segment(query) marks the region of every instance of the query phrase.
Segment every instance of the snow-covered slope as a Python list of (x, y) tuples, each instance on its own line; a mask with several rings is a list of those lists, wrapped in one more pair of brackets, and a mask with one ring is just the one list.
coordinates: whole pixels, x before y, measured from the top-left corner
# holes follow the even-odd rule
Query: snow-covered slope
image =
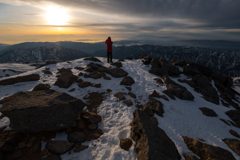
[[(72, 68), (73, 74), (78, 75), (81, 71), (74, 69), (76, 66), (80, 67), (84, 67), (91, 62), (82, 59), (78, 59), (68, 63), (64, 62), (47, 66), (53, 74), (49, 76), (43, 73), (44, 67), (18, 75), (12, 76), (15, 77), (35, 73), (40, 75), (41, 79), (38, 81), (17, 83), (17, 84), (5, 86), (0, 86), (0, 99), (20, 91), (30, 91), (39, 83), (49, 84), (53, 90), (65, 92), (84, 101), (82, 98), (90, 92), (104, 92), (108, 89), (112, 90), (111, 94), (106, 98), (98, 109), (98, 113), (102, 116), (103, 121), (99, 123), (99, 127), (105, 133), (97, 140), (93, 140), (89, 142), (84, 142), (83, 145), (87, 145), (90, 147), (81, 152), (61, 155), (62, 160), (75, 160), (79, 159), (84, 160), (137, 160), (136, 152), (134, 149), (134, 143), (128, 152), (120, 148), (119, 143), (119, 138), (130, 138), (130, 124), (133, 118), (133, 112), (136, 108), (136, 102), (140, 102), (142, 104), (147, 104), (149, 95), (155, 90), (163, 95), (162, 91), (166, 90), (166, 85), (157, 85), (153, 79), (158, 77), (148, 72), (150, 66), (142, 64), (141, 60), (126, 60), (122, 62), (124, 71), (125, 69), (136, 82), (132, 85), (132, 91), (137, 97), (135, 100), (128, 95), (126, 95), (126, 99), (131, 99), (134, 105), (130, 107), (126, 106), (122, 101), (118, 102), (114, 94), (120, 91), (127, 94), (128, 90), (124, 86), (120, 85), (122, 78), (115, 78), (109, 75), (108, 75), (113, 80), (107, 81), (103, 79), (96, 79), (80, 77), (84, 80), (94, 83), (101, 83), (103, 87), (99, 88), (89, 87), (80, 89), (76, 83), (72, 84), (68, 89), (59, 88), (58, 86), (53, 85), (57, 79), (56, 74), (59, 68)], [(155, 114), (159, 124), (158, 126), (164, 130), (174, 143), (182, 156), (182, 160), (184, 160), (183, 155), (185, 153), (192, 153), (188, 148), (183, 139), (182, 136), (187, 136), (192, 138), (205, 140), (205, 143), (215, 146), (218, 146), (232, 153), (237, 160), (240, 160), (240, 157), (227, 146), (222, 140), (225, 138), (236, 138), (228, 132), (231, 128), (240, 133), (240, 128), (229, 126), (218, 119), (232, 120), (224, 113), (235, 108), (231, 107), (227, 109), (220, 101), (220, 105), (216, 105), (203, 99), (201, 94), (195, 92), (193, 88), (186, 84), (180, 83), (190, 91), (195, 97), (194, 101), (188, 101), (179, 99), (167, 101), (156, 98), (164, 104), (164, 117), (160, 117)], [(198, 109), (201, 107), (207, 107), (213, 110), (217, 113), (218, 117), (207, 117)], [(58, 133), (55, 139), (60, 140), (67, 140), (67, 134), (63, 133)], [(9, 119), (6, 117), (0, 120), (0, 127), (9, 124)], [(110, 66), (105, 58), (99, 58), (103, 63), (98, 63), (107, 67)], [(181, 74), (181, 78), (188, 79), (185, 75)], [(73, 92), (67, 92), (73, 88), (77, 89)], [(42, 143), (42, 149), (44, 149), (46, 143)], [(179, 77), (177, 78), (172, 78), (176, 83)], [(6, 79), (8, 78), (1, 78), (0, 80)]]

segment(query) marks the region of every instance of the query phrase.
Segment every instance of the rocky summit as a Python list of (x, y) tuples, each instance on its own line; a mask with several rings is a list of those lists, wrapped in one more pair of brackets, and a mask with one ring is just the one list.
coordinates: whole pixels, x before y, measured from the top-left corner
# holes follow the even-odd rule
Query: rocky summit
[(121, 59), (113, 59), (113, 63), (107, 63), (107, 59), (102, 57), (87, 57), (64, 62), (50, 62), (38, 69), (12, 76), (0, 78), (0, 159), (13, 160), (67, 160), (74, 159), (89, 160), (93, 159), (106, 160), (205, 160), (240, 160), (240, 87), (234, 85), (232, 78), (203, 65), (184, 59), (165, 59), (149, 55), (142, 55), (139, 59), (129, 54)]

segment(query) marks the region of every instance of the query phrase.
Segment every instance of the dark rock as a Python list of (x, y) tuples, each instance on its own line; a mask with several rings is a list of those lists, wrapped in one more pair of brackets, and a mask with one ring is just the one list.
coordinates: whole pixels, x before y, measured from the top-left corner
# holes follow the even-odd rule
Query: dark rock
[(128, 151), (129, 149), (132, 145), (132, 140), (128, 138), (124, 139), (120, 139), (120, 147), (125, 150)]
[(114, 95), (119, 101), (126, 99), (125, 98), (125, 97), (123, 93), (121, 92), (119, 92)]
[(163, 84), (163, 82), (161, 78), (154, 78), (155, 82), (156, 81), (158, 82), (156, 83)]
[(77, 75), (79, 76), (83, 76), (84, 74), (85, 73), (81, 72)]
[(149, 70), (149, 73), (159, 76), (161, 76), (168, 75), (167, 71), (163, 69), (153, 69)]
[(151, 116), (155, 115), (154, 114), (151, 108), (146, 105), (144, 105), (142, 111), (148, 115)]
[(86, 57), (88, 58), (84, 58), (84, 60), (88, 60), (96, 62), (102, 62), (100, 60), (94, 57)]
[(184, 156), (185, 160), (201, 160), (196, 157), (196, 156), (189, 154), (185, 154)]
[(73, 152), (80, 152), (88, 148), (88, 146), (84, 146), (82, 145), (78, 147), (73, 150)]
[(236, 139), (223, 139), (223, 142), (237, 154), (240, 156), (240, 141)]
[(125, 59), (129, 60), (133, 60), (133, 58), (131, 57), (126, 57)]
[(87, 93), (89, 94), (85, 95), (83, 99), (87, 100), (86, 103), (86, 104), (88, 111), (97, 113), (97, 109), (102, 103), (105, 98), (105, 94), (103, 91), (102, 93), (96, 92), (90, 92), (92, 93)]
[(17, 83), (31, 81), (36, 81), (40, 80), (40, 76), (37, 74), (30, 74), (32, 75), (22, 76), (14, 78), (5, 79), (0, 81), (0, 85), (11, 85)]
[(96, 83), (98, 84), (93, 83), (95, 84), (92, 84), (92, 87), (100, 88), (101, 87), (101, 83)]
[(199, 108), (202, 112), (204, 115), (211, 117), (217, 117), (218, 115), (211, 109), (204, 107), (203, 108)]
[(213, 73), (211, 69), (202, 65), (201, 65), (194, 63), (190, 63), (189, 66), (194, 67), (204, 75), (208, 76), (209, 78), (212, 74)]
[(120, 85), (126, 85), (130, 86), (135, 83), (135, 82), (132, 77), (128, 76), (124, 77), (120, 83)]
[(84, 68), (82, 67), (77, 67), (73, 68), (76, 69), (80, 71), (84, 70)]
[(89, 126), (88, 124), (88, 129), (91, 130), (95, 130), (99, 127), (98, 126), (97, 124), (90, 124)]
[(188, 76), (197, 76), (195, 75), (200, 74), (200, 72), (197, 68), (190, 66), (184, 66), (183, 69), (183, 73)]
[[(11, 96), (4, 99), (3, 107), (0, 110), (3, 114), (9, 118), (11, 122), (10, 127), (16, 130), (25, 132), (29, 132), (48, 131), (57, 130), (71, 127), (75, 126), (76, 121), (80, 113), (85, 105), (81, 100), (73, 97), (65, 93), (59, 92), (52, 90), (46, 90), (43, 91), (19, 92)], [(58, 112), (61, 110), (63, 112)]]
[(179, 69), (177, 69), (179, 68), (175, 66), (168, 62), (167, 63), (161, 59), (158, 61), (160, 61), (161, 67), (162, 69), (166, 70), (169, 76), (178, 76), (180, 73)]
[(130, 92), (128, 92), (128, 96), (129, 94), (132, 98), (136, 98), (136, 95), (134, 93)]
[(123, 77), (127, 76), (129, 74), (127, 72), (120, 68), (103, 68), (99, 69), (99, 72), (104, 72), (111, 75), (112, 76), (116, 78)]
[(101, 135), (98, 133), (92, 133), (88, 135), (87, 135), (86, 139), (87, 141), (91, 141), (93, 139), (94, 140), (98, 139)]
[(158, 120), (154, 117), (149, 116), (149, 117), (154, 124), (157, 125), (158, 125)]
[(131, 91), (131, 87), (124, 87), (127, 89), (130, 91)]
[(222, 119), (220, 119), (220, 120), (229, 126), (231, 126), (226, 120)]
[(71, 92), (75, 91), (75, 88), (72, 88), (72, 89), (67, 92)]
[(118, 61), (119, 62), (117, 62), (110, 64), (118, 67), (122, 67), (122, 63)]
[(82, 120), (84, 119), (78, 119), (76, 123), (75, 129), (77, 132), (81, 132), (85, 130), (84, 129), (86, 128), (86, 125), (84, 121)]
[(108, 91), (109, 93), (113, 91), (111, 89), (107, 89), (107, 93)]
[(132, 99), (129, 99), (122, 102), (128, 106), (132, 106), (133, 104), (131, 100)]
[(41, 72), (45, 73), (43, 74), (47, 74), (52, 75), (52, 71), (51, 73), (48, 69), (47, 71), (47, 68)]
[(107, 76), (105, 76), (104, 79), (107, 80), (111, 80), (111, 78)]
[(137, 108), (140, 109), (144, 108), (143, 107), (143, 105), (140, 105), (138, 104), (134, 106)]
[(230, 110), (226, 112), (225, 112), (228, 116), (230, 119), (236, 123), (239, 128), (240, 126), (240, 111), (238, 110)]
[(90, 123), (95, 124), (96, 124), (102, 121), (102, 120), (101, 116), (97, 115), (97, 114), (92, 112), (82, 111), (81, 116), (82, 119)]
[(161, 95), (160, 94), (156, 92), (156, 91), (155, 89), (151, 95), (149, 95), (149, 99), (150, 98), (154, 97), (161, 98)]
[(70, 72), (62, 72), (60, 76), (58, 78), (54, 85), (59, 86), (61, 88), (67, 88), (71, 86), (74, 81), (77, 81), (78, 77), (74, 75)]
[(74, 147), (74, 143), (73, 143), (66, 141), (59, 141), (52, 140), (48, 141), (48, 142), (46, 146), (47, 149), (51, 152), (58, 155), (61, 155), (72, 149)]
[(216, 146), (212, 146), (208, 144), (204, 143), (201, 142), (195, 139), (190, 138), (186, 136), (183, 136), (183, 138), (189, 149), (190, 150), (197, 155), (201, 159), (208, 160), (212, 159), (221, 160), (236, 160), (232, 154), (232, 153), (222, 148)]
[(230, 132), (230, 134), (238, 138), (240, 138), (240, 136), (236, 131), (232, 130), (228, 131)]
[(159, 101), (153, 98), (149, 99), (151, 100), (145, 105), (149, 108), (155, 113), (159, 116), (163, 117), (164, 110), (163, 109), (163, 104)]
[[(159, 58), (154, 58), (156, 57), (152, 58), (151, 62), (150, 60), (151, 65), (151, 69), (154, 70), (160, 69), (161, 67), (160, 63), (159, 62)], [(150, 73), (151, 73), (151, 72), (150, 71)]]
[(172, 141), (166, 134), (164, 131), (154, 124), (153, 124), (151, 120), (144, 112), (137, 109), (133, 112), (134, 118), (131, 124), (131, 135), (132, 139), (136, 142), (136, 146), (135, 147), (138, 154), (137, 153), (138, 160), (170, 160), (170, 159), (174, 160), (178, 160), (182, 159), (175, 145)]
[(226, 80), (226, 76), (223, 75), (217, 72), (215, 72), (212, 74), (212, 78), (218, 80), (219, 82), (223, 84)]
[(173, 100), (176, 100), (172, 92), (168, 90), (164, 90), (163, 93), (167, 95), (167, 96)]
[(91, 82), (84, 81), (82, 82), (81, 82), (77, 85), (81, 88), (83, 88), (88, 87), (92, 85)]
[(68, 138), (69, 142), (80, 143), (81, 143), (85, 140), (86, 136), (85, 137), (84, 133), (80, 132), (73, 132), (69, 134)]
[(173, 65), (180, 66), (182, 67), (187, 66), (187, 62), (184, 60), (180, 60), (182, 61), (173, 62)]
[(97, 79), (101, 78), (106, 77), (106, 74), (103, 72), (94, 71), (92, 72), (88, 75), (87, 76), (86, 78), (90, 78)]
[(65, 73), (72, 73), (71, 68), (60, 68), (62, 69), (58, 69), (57, 75), (59, 72), (60, 74)]
[(117, 61), (126, 61), (124, 59), (120, 59)]
[(46, 65), (55, 64), (57, 64), (57, 61), (46, 61)]
[(35, 142), (31, 147), (29, 150), (30, 153), (37, 153), (41, 152), (41, 142)]
[(50, 85), (46, 84), (38, 84), (37, 87), (36, 85), (32, 91), (46, 90), (48, 90), (52, 87)]

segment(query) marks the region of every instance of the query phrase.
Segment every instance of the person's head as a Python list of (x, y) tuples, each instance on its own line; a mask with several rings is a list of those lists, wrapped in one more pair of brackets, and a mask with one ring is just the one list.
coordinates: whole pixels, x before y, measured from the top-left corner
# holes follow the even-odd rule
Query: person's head
[(111, 40), (111, 37), (108, 37), (108, 40)]

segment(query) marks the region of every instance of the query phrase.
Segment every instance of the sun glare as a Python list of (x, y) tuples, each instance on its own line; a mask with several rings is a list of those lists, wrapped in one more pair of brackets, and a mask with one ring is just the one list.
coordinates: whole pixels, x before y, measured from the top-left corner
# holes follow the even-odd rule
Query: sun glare
[(49, 6), (45, 8), (46, 12), (45, 16), (47, 20), (49, 25), (66, 25), (69, 19), (69, 17), (66, 9), (61, 8), (54, 6)]

